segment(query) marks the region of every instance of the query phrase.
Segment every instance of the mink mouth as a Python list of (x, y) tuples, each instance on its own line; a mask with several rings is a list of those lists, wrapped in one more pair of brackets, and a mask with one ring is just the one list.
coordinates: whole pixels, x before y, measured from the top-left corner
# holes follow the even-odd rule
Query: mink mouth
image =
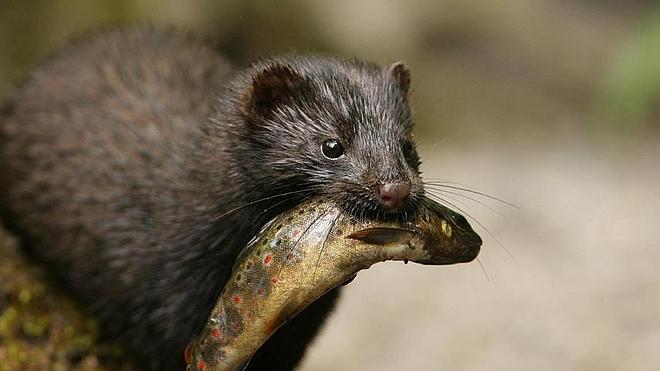
[(372, 200), (356, 200), (353, 198), (346, 200), (338, 199), (338, 205), (343, 211), (359, 220), (373, 220), (389, 222), (407, 222), (416, 218), (420, 209), (420, 202), (414, 197), (410, 197), (402, 208), (395, 210), (389, 210), (382, 206), (378, 201)]
[(272, 209), (276, 214), (294, 207), (311, 197), (321, 197), (325, 199), (332, 200), (342, 211), (358, 220), (367, 220), (391, 222), (408, 222), (414, 220), (418, 215), (424, 203), (425, 198), (423, 188), (421, 191), (414, 188), (410, 195), (406, 197), (403, 206), (397, 209), (388, 209), (378, 200), (377, 195), (367, 192), (364, 187), (329, 187), (321, 185), (314, 184), (303, 187), (299, 190), (288, 191), (283, 193), (293, 193), (280, 200), (278, 207)]

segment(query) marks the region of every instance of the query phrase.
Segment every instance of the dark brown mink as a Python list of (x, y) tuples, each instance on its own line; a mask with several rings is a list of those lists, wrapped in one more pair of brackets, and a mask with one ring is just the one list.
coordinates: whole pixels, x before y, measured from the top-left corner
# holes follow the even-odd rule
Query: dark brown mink
[[(110, 31), (75, 42), (39, 65), (2, 111), (0, 119), (0, 207), (5, 225), (19, 237), (28, 253), (48, 266), (62, 284), (96, 312), (106, 336), (120, 340), (145, 369), (183, 369), (183, 349), (202, 327), (229, 275), (237, 254), (269, 219), (313, 196), (332, 198), (348, 212), (367, 218), (404, 218), (413, 214), (423, 195), (418, 158), (412, 136), (413, 123), (407, 97), (410, 81), (409, 71), (399, 62), (385, 68), (371, 63), (326, 56), (289, 55), (260, 61), (236, 72), (219, 54), (191, 36), (172, 30), (136, 28)], [(278, 331), (254, 357), (248, 369), (288, 370), (294, 368), (339, 296), (335, 289)]]

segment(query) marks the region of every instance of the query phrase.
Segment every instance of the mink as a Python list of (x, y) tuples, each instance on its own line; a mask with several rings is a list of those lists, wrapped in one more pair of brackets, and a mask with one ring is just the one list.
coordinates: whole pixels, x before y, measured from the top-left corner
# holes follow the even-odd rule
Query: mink
[[(413, 215), (424, 193), (412, 131), (414, 126), (409, 103), (410, 72), (401, 62), (386, 66), (332, 56), (291, 54), (260, 60), (243, 69), (235, 69), (221, 54), (192, 35), (169, 29), (138, 27), (106, 31), (71, 43), (38, 65), (0, 113), (0, 208), (4, 224), (19, 237), (27, 253), (47, 266), (59, 281), (98, 316), (103, 334), (124, 344), (128, 354), (146, 369), (182, 369), (184, 348), (202, 328), (227, 279), (238, 253), (269, 219), (313, 196), (331, 199), (348, 212), (364, 218), (403, 218)], [(259, 350), (248, 369), (288, 370), (295, 367), (338, 299), (338, 290), (333, 290), (283, 327)]]

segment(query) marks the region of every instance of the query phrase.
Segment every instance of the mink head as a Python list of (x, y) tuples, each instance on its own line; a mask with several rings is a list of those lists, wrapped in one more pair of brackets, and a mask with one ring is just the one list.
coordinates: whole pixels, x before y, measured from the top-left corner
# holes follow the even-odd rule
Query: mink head
[(361, 62), (322, 57), (284, 57), (259, 63), (244, 73), (234, 105), (244, 125), (241, 129), (242, 147), (241, 159), (250, 165), (242, 170), (249, 176), (248, 182), (263, 188), (263, 197), (289, 192), (297, 198), (312, 195), (320, 195), (331, 198), (354, 215), (389, 217), (414, 214), (423, 194), (419, 170), (420, 163), (412, 135), (413, 123), (408, 102), (410, 75), (404, 64), (397, 63), (387, 68)]

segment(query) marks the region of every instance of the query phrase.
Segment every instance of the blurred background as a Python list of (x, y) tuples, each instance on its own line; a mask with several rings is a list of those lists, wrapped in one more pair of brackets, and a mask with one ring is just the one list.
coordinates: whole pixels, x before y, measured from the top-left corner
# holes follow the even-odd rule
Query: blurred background
[(660, 271), (655, 264), (660, 256), (660, 4), (650, 0), (532, 0), (476, 1), (469, 0), (349, 1), (280, 0), (276, 1), (35, 0), (13, 1), (0, 1), (0, 97), (7, 97), (39, 60), (67, 42), (67, 38), (114, 25), (145, 23), (172, 24), (199, 32), (239, 66), (260, 56), (290, 51), (319, 51), (387, 63), (404, 60), (413, 73), (412, 101), (417, 118), (417, 133), (426, 178), (458, 182), (466, 187), (513, 202), (519, 209), (474, 193), (448, 188), (435, 194), (463, 211), (484, 240), (480, 262), (448, 267), (431, 267), (385, 263), (363, 272), (344, 291), (342, 302), (309, 352), (301, 370), (643, 370), (660, 369)]

